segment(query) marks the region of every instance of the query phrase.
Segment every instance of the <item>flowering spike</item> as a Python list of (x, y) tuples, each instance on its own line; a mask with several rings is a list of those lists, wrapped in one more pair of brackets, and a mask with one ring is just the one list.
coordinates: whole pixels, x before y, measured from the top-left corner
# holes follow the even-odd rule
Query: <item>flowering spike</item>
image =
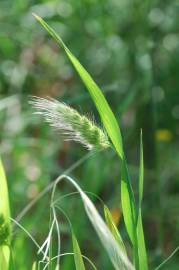
[(30, 102), (37, 111), (38, 114), (42, 114), (47, 122), (52, 126), (59, 130), (66, 140), (71, 140), (76, 141), (86, 146), (88, 150), (97, 149), (104, 149), (110, 147), (110, 144), (107, 136), (103, 130), (94, 124), (95, 123), (85, 116), (80, 114), (74, 109), (64, 103), (59, 102), (53, 99), (48, 99), (36, 97), (33, 97)]

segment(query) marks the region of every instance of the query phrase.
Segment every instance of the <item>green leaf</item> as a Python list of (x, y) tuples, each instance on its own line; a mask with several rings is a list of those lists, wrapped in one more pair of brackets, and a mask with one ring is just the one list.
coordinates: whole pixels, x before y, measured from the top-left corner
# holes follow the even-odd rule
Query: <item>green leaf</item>
[(144, 173), (144, 169), (143, 152), (142, 135), (142, 131), (141, 133), (140, 142), (140, 159), (139, 178), (139, 207), (138, 211), (137, 230), (138, 245), (139, 263), (139, 269), (142, 270), (146, 270), (148, 269), (147, 258), (145, 242), (143, 229), (142, 218), (142, 212), (141, 207), (143, 195), (143, 189)]
[(121, 177), (121, 198), (122, 208), (124, 220), (128, 234), (133, 245), (135, 245), (135, 237), (134, 226), (136, 218), (135, 210), (134, 197), (132, 189), (130, 182), (129, 176), (127, 168), (127, 164), (126, 164), (125, 160), (122, 160)]
[[(8, 246), (10, 243), (10, 214), (9, 201), (7, 184), (4, 169), (0, 158), (0, 217), (1, 221), (0, 226), (0, 230), (2, 235), (0, 236), (2, 242), (0, 248), (0, 269), (7, 270), (8, 270), (9, 266), (10, 256), (10, 250)], [(4, 229), (5, 227), (5, 231)]]
[(139, 207), (141, 207), (142, 200), (143, 196), (143, 190), (144, 174), (144, 167), (143, 152), (142, 134), (142, 130), (141, 129), (140, 144), (140, 161), (139, 176)]
[(136, 214), (135, 201), (134, 196), (128, 171), (127, 166), (125, 159), (122, 162), (121, 182), (121, 199), (123, 215), (126, 228), (131, 241), (133, 246), (133, 255), (136, 269), (138, 269), (139, 265), (138, 243), (137, 238), (137, 234), (136, 225), (137, 221)]
[(57, 42), (59, 45), (63, 47), (67, 55), (78, 73), (89, 92), (93, 100), (100, 115), (101, 119), (108, 134), (118, 154), (122, 159), (123, 157), (123, 150), (121, 133), (119, 127), (119, 126), (115, 117), (104, 96), (99, 88), (87, 71), (84, 68), (77, 59), (70, 51), (66, 46), (62, 40), (56, 33), (42, 18), (35, 14), (33, 14), (34, 16), (40, 23)]
[(72, 233), (72, 240), (73, 244), (74, 258), (75, 262), (76, 270), (85, 270), (85, 268), (83, 260), (81, 253), (81, 251), (79, 245), (75, 236), (73, 232)]
[(114, 222), (111, 214), (107, 206), (105, 204), (104, 206), (104, 211), (106, 223), (111, 232), (119, 246), (124, 253), (125, 254), (127, 255), (126, 249), (121, 236), (119, 231), (116, 226)]
[(147, 256), (145, 242), (144, 234), (143, 229), (142, 218), (141, 209), (139, 212), (137, 225), (137, 229), (138, 245), (139, 262), (139, 269), (142, 270), (147, 270), (148, 268), (147, 260)]

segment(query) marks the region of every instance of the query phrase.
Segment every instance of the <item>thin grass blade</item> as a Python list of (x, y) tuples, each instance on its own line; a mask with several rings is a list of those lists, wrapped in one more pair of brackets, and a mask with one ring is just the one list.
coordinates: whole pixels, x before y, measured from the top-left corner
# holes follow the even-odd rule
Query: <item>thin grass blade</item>
[(121, 176), (121, 198), (122, 208), (124, 220), (129, 237), (133, 245), (135, 245), (135, 230), (134, 232), (135, 227), (134, 226), (136, 219), (135, 207), (134, 196), (130, 182), (129, 175), (126, 162), (125, 163), (125, 158), (123, 161), (122, 159)]
[(140, 142), (140, 160), (139, 175), (139, 207), (141, 207), (143, 195), (144, 175), (144, 165), (143, 150), (142, 134), (142, 130), (141, 129)]
[(127, 254), (126, 249), (123, 241), (119, 231), (116, 226), (114, 222), (111, 214), (110, 211), (106, 205), (104, 207), (104, 211), (106, 223), (109, 229), (114, 237), (116, 241), (119, 245), (119, 246), (123, 251), (127, 256)]
[(179, 246), (164, 260), (164, 261), (153, 270), (158, 270), (162, 268), (172, 257), (173, 259), (173, 257), (179, 250)]
[(72, 240), (73, 244), (74, 258), (75, 262), (76, 270), (85, 270), (85, 267), (83, 259), (79, 245), (74, 233), (72, 231)]
[(123, 215), (125, 224), (128, 234), (133, 246), (133, 261), (134, 259), (136, 269), (140, 268), (139, 267), (139, 260), (137, 234), (136, 225), (137, 221), (136, 214), (135, 201), (133, 192), (127, 166), (125, 159), (123, 159), (122, 162), (121, 182), (121, 200)]
[(140, 144), (140, 158), (139, 177), (139, 207), (138, 211), (137, 230), (138, 245), (139, 263), (139, 269), (142, 270), (148, 270), (147, 257), (145, 242), (143, 227), (142, 220), (142, 208), (141, 210), (142, 205), (143, 191), (144, 173), (144, 167), (143, 152), (142, 133), (141, 131)]

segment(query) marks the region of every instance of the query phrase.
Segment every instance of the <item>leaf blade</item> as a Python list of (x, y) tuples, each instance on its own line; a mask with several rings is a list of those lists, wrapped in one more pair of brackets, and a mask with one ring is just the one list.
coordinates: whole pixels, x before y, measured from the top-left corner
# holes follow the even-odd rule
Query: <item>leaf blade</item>
[(120, 247), (127, 256), (127, 254), (126, 249), (123, 241), (119, 231), (116, 226), (114, 222), (111, 214), (107, 206), (105, 204), (104, 206), (104, 211), (106, 223), (112, 234), (119, 245)]
[(141, 207), (143, 195), (144, 175), (144, 165), (143, 150), (142, 134), (142, 130), (141, 129), (140, 142), (140, 159), (139, 174), (139, 207)]
[(134, 195), (130, 183), (129, 175), (126, 162), (125, 160), (122, 160), (121, 177), (121, 198), (122, 208), (124, 220), (128, 234), (130, 239), (134, 246), (135, 239), (134, 230), (134, 226), (136, 218), (135, 207)]
[(148, 270), (147, 255), (146, 250), (144, 233), (143, 229), (142, 218), (142, 204), (143, 192), (144, 174), (144, 168), (143, 149), (142, 136), (142, 132), (141, 130), (140, 143), (140, 157), (139, 176), (139, 205), (138, 214), (137, 227), (138, 253), (140, 255), (139, 258), (139, 269), (142, 270)]
[(85, 270), (85, 267), (84, 262), (82, 257), (80, 248), (78, 242), (74, 233), (72, 231), (72, 239), (74, 254), (74, 258), (75, 262), (76, 270)]

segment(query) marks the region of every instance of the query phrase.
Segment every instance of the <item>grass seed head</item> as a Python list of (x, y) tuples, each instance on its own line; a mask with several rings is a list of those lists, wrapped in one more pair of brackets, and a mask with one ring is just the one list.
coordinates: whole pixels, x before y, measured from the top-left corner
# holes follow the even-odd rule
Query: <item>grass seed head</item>
[(84, 145), (88, 150), (93, 150), (109, 148), (110, 144), (108, 138), (105, 132), (100, 128), (91, 120), (87, 117), (78, 113), (76, 110), (65, 104), (52, 99), (47, 99), (43, 98), (33, 97), (30, 102), (37, 111), (37, 113), (42, 114), (47, 122), (52, 126), (59, 130), (66, 140), (71, 140), (76, 141)]

